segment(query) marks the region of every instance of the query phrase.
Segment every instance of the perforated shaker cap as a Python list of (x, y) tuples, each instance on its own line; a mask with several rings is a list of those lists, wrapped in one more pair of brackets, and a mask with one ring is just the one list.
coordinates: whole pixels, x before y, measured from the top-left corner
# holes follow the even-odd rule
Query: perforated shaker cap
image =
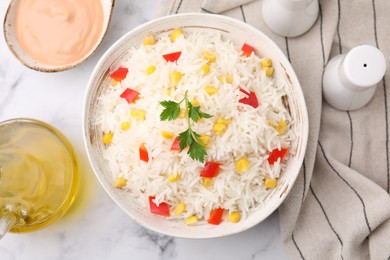
[(354, 85), (358, 87), (365, 88), (373, 86), (377, 84), (383, 77), (385, 73), (386, 69), (386, 62), (385, 58), (383, 54), (380, 50), (375, 47), (368, 45), (361, 45), (352, 49), (346, 56), (343, 63), (343, 67), (345, 75), (350, 82)]

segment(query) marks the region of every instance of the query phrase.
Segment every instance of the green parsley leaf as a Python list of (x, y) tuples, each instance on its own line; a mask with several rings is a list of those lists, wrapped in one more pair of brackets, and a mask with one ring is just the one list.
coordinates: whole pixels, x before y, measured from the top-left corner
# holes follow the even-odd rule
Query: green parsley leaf
[(187, 130), (179, 134), (178, 138), (180, 147), (180, 151), (184, 150), (187, 146), (191, 146), (194, 140), (192, 135), (192, 131), (191, 129), (187, 129)]
[(205, 119), (213, 117), (212, 116), (212, 115), (199, 111), (199, 115), (201, 118), (205, 118)]
[(180, 103), (177, 103), (173, 101), (163, 101), (159, 103), (165, 108), (160, 115), (160, 119), (161, 121), (168, 120), (173, 120), (177, 118), (180, 112)]
[(199, 106), (195, 107), (191, 105), (191, 106), (189, 110), (189, 116), (193, 121), (197, 123), (199, 119), (200, 115), (200, 108)]
[(193, 121), (197, 123), (198, 122), (200, 118), (211, 118), (212, 116), (208, 114), (201, 111), (200, 110), (200, 106), (192, 106), (192, 104), (189, 110), (189, 116)]
[(188, 91), (186, 91), (183, 99), (179, 102), (169, 101), (170, 100), (161, 101), (160, 104), (165, 108), (160, 115), (160, 121), (173, 120), (177, 118), (180, 112), (180, 105), (184, 100), (188, 113), (187, 117), (188, 123), (188, 129), (185, 131), (179, 134), (178, 139), (179, 141), (180, 151), (184, 150), (187, 147), (189, 147), (187, 153), (192, 159), (197, 160), (203, 163), (207, 154), (206, 150), (201, 144), (200, 135), (192, 130), (190, 120), (196, 123), (198, 122), (200, 118), (208, 118), (213, 117), (208, 114), (201, 111), (199, 106), (193, 106), (188, 99)]
[(191, 146), (189, 148), (188, 152), (187, 152), (192, 159), (197, 160), (203, 163), (206, 160), (204, 159), (207, 154), (205, 148), (198, 143), (197, 142), (193, 142)]

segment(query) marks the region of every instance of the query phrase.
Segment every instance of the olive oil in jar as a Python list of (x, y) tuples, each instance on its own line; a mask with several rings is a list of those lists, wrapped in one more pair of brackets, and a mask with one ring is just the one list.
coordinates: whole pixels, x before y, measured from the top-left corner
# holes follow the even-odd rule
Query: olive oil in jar
[(42, 122), (29, 119), (14, 119), (0, 123), (0, 218), (11, 220), (12, 224), (9, 228), (11, 232), (24, 232), (37, 230), (59, 219), (70, 207), (76, 195), (78, 183), (78, 175), (77, 166), (73, 150), (68, 140), (56, 129)]

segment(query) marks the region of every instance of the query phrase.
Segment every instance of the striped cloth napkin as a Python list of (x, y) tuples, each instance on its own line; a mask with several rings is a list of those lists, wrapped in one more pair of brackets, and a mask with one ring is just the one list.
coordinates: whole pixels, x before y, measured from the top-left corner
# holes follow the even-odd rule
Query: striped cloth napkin
[[(390, 15), (390, 0), (321, 0), (319, 17), (314, 26), (303, 36), (292, 38), (281, 37), (269, 31), (262, 18), (262, 0), (161, 0), (159, 16), (185, 12), (201, 12), (222, 14), (242, 20), (258, 28), (273, 39), (284, 52), (294, 67), (303, 89), (309, 113), (310, 133), (306, 156), (301, 172), (291, 192), (279, 209), (282, 241), (291, 259), (385, 259), (390, 260), (390, 207), (389, 116), (389, 95), (386, 85), (390, 86)], [(360, 44), (369, 44), (380, 48), (387, 58), (387, 69), (385, 77), (378, 85), (375, 96), (368, 105), (358, 110), (345, 112), (334, 109), (322, 99), (322, 75), (327, 61), (334, 56), (343, 53)]]

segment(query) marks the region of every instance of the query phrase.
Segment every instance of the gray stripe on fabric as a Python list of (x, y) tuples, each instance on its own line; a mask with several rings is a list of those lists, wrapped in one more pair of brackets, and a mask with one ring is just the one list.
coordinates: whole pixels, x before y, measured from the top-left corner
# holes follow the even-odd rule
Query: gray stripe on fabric
[[(384, 96), (385, 116), (385, 133), (386, 139), (385, 143), (386, 155), (386, 160), (387, 180), (387, 193), (389, 193), (390, 191), (390, 175), (389, 154), (389, 134), (388, 109), (387, 95), (386, 84), (386, 77), (384, 76), (382, 80)], [(376, 7), (375, 0), (372, 0), (373, 15), (374, 23), (374, 32), (376, 47), (379, 49), (378, 37), (377, 32), (377, 26)]]
[(291, 60), (289, 48), (288, 37), (285, 37), (286, 52), (287, 56), (287, 57), (291, 64)]
[[(349, 154), (348, 167), (351, 167), (354, 140), (353, 139), (353, 122), (350, 113), (350, 111), (346, 111), (346, 112), (348, 116), (350, 127), (350, 149)], [(340, 32), (341, 14), (341, 5), (340, 0), (338, 0), (338, 13), (337, 28), (338, 44), (339, 50), (339, 54), (342, 54), (342, 42)]]
[(240, 4), (240, 8), (243, 19), (244, 22), (246, 22), (246, 18), (242, 4), (241, 6)]
[(306, 189), (307, 176), (306, 167), (305, 159), (303, 162), (303, 186), (302, 199), (301, 201), (302, 205), (305, 197)]
[[(326, 65), (325, 60), (325, 51), (323, 39), (323, 18), (322, 7), (320, 3), (319, 4), (319, 9), (320, 25), (320, 38), (322, 54), (323, 69), (324, 69)], [(322, 85), (322, 81), (321, 79), (321, 83)], [(323, 72), (322, 75), (323, 77)]]
[(336, 173), (337, 176), (354, 192), (360, 201), (362, 205), (364, 217), (368, 230), (371, 234), (371, 229), (367, 216), (365, 204), (361, 196), (360, 195), (350, 183), (344, 178), (339, 173), (330, 162), (326, 155), (322, 145), (319, 141), (318, 143), (325, 160), (334, 173)]
[(176, 0), (173, 0), (170, 11), (169, 10), (169, 14), (173, 14), (174, 10), (173, 12), (174, 8), (175, 5), (176, 1)]
[(348, 167), (351, 167), (352, 158), (354, 142), (353, 141), (353, 124), (352, 119), (350, 113), (350, 111), (347, 111), (348, 119), (349, 117), (350, 129), (350, 144), (351, 142), (350, 148), (350, 152), (349, 156)]
[(208, 10), (202, 7), (201, 6), (201, 10), (207, 13), (211, 14), (215, 14), (215, 13)]
[(319, 205), (325, 217), (328, 224), (333, 232), (336, 236), (339, 242), (341, 247), (340, 254), (341, 259), (345, 259), (343, 257), (342, 251), (343, 253), (343, 243), (339, 235), (334, 228), (330, 221), (322, 204), (315, 193), (312, 187), (312, 185), (309, 186), (309, 187), (315, 199)]
[(338, 12), (337, 29), (337, 35), (339, 43), (339, 52), (341, 55), (342, 51), (342, 47), (340, 33), (340, 28), (341, 12), (341, 7), (340, 0), (338, 0)]
[(179, 12), (179, 10), (182, 4), (183, 0), (180, 0), (180, 1), (177, 8), (175, 12), (177, 15)]
[(302, 260), (306, 260), (305, 259), (303, 255), (301, 250), (297, 244), (296, 239), (295, 241), (294, 233), (292, 233), (292, 240)]

